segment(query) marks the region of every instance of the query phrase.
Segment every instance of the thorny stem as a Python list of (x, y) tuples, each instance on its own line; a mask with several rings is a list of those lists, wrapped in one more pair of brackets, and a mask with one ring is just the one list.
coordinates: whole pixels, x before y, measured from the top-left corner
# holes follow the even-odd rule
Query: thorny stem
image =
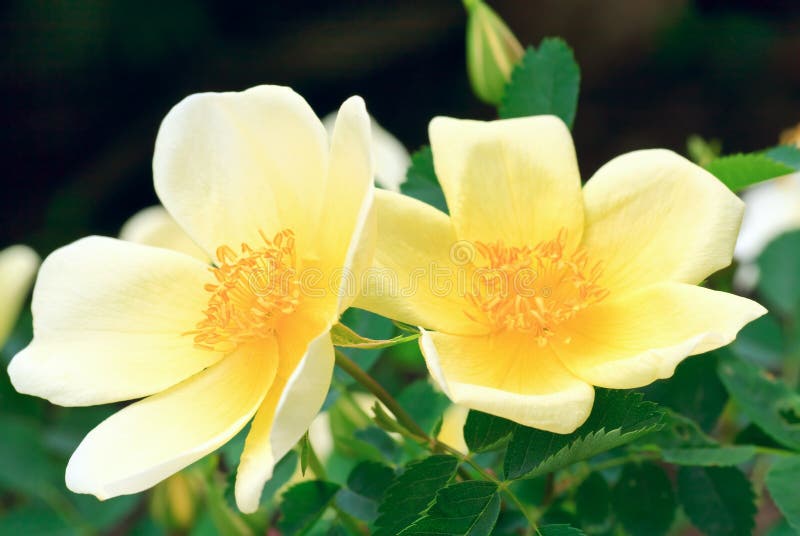
[(461, 463), (465, 463), (472, 467), (482, 478), (495, 484), (522, 513), (535, 533), (539, 534), (538, 526), (528, 510), (509, 487), (510, 482), (502, 481), (482, 467), (469, 456), (427, 434), (400, 405), (379, 383), (342, 352), (337, 349), (335, 353), (336, 357), (336, 363), (360, 384), (378, 398), (395, 417), (399, 423), (408, 431), (411, 439), (420, 439), (425, 441), (432, 452), (445, 452), (457, 458)]

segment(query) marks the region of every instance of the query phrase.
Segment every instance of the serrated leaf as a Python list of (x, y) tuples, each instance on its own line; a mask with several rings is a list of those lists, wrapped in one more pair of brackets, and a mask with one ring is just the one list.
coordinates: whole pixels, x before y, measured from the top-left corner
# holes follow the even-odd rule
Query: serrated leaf
[(767, 245), (757, 259), (760, 275), (758, 285), (759, 294), (774, 308), (786, 315), (791, 316), (797, 315), (800, 310), (800, 257), (800, 231), (791, 231), (781, 235)]
[(470, 410), (463, 428), (464, 439), (471, 452), (484, 452), (502, 447), (510, 438), (515, 426), (511, 421), (498, 417), (474, 410)]
[(517, 425), (507, 448), (504, 469), (507, 479), (528, 478), (551, 472), (576, 462), (625, 444), (660, 428), (665, 414), (655, 403), (643, 401), (641, 394), (623, 391), (597, 389), (593, 409), (587, 421), (572, 434), (556, 434)]
[(404, 473), (397, 477), (385, 492), (384, 499), (379, 508), (379, 516), (375, 523), (378, 528), (375, 532), (375, 536), (394, 536), (417, 520), (429, 507), (435, 499), (437, 492), (448, 484), (455, 475), (459, 461), (452, 456), (440, 455), (434, 455), (422, 460), (409, 463), (406, 467)]
[(731, 466), (740, 464), (753, 458), (756, 454), (756, 447), (749, 445), (736, 445), (732, 446), (710, 447), (676, 449), (666, 449), (662, 451), (662, 456), (663, 460), (669, 463), (680, 465), (701, 466)]
[(364, 337), (354, 331), (343, 324), (337, 323), (332, 327), (330, 332), (333, 344), (340, 347), (364, 349), (383, 349), (419, 338), (419, 334), (415, 334), (399, 335), (390, 339), (382, 340), (377, 340)]
[(382, 463), (370, 461), (364, 461), (355, 466), (348, 477), (347, 488), (340, 491), (336, 500), (338, 505), (347, 513), (365, 521), (372, 521), (377, 518), (378, 506), (382, 500), (385, 492), (395, 476), (394, 470)]
[(575, 495), (576, 515), (582, 526), (593, 533), (608, 528), (611, 511), (611, 490), (605, 478), (600, 473), (592, 472), (579, 486)]
[(280, 507), (282, 516), (278, 523), (278, 527), (285, 534), (300, 535), (307, 533), (316, 523), (331, 503), (340, 488), (339, 484), (317, 480), (299, 483), (293, 486), (284, 493), (282, 502)]
[(719, 375), (731, 395), (747, 416), (767, 434), (780, 443), (795, 450), (800, 450), (800, 394), (793, 391), (783, 383), (767, 376), (765, 372), (753, 365), (729, 355), (724, 355), (719, 364)]
[(547, 525), (539, 528), (538, 536), (584, 536), (585, 533), (578, 529), (564, 524), (557, 524), (553, 525)]
[(754, 526), (754, 517), (756, 512), (755, 497), (749, 481), (741, 471), (732, 467), (684, 467), (679, 468), (678, 477), (678, 495), (684, 510), (694, 525), (709, 536), (749, 536)]
[(402, 193), (426, 203), (446, 213), (448, 212), (445, 197), (435, 173), (432, 152), (430, 146), (424, 146), (411, 155), (411, 164), (406, 175), (406, 181), (400, 185)]
[(499, 113), (500, 118), (508, 118), (541, 115), (557, 115), (571, 128), (574, 121), (577, 105), (580, 82), (580, 70), (571, 49), (561, 38), (548, 38), (543, 40), (538, 49), (528, 48), (522, 59), (513, 70), (511, 78), (506, 87)]
[(621, 475), (612, 492), (612, 501), (617, 517), (631, 536), (654, 536), (666, 534), (672, 523), (677, 506), (671, 483), (664, 470), (653, 462), (638, 463), (629, 463), (623, 466)]
[(773, 500), (792, 528), (800, 534), (800, 496), (798, 492), (798, 482), (800, 482), (800, 456), (794, 456), (777, 459), (773, 464), (766, 475), (766, 485)]
[(737, 154), (721, 157), (711, 161), (705, 168), (714, 175), (730, 189), (735, 192), (757, 183), (774, 178), (786, 175), (793, 172), (793, 168), (762, 153), (750, 153), (746, 154)]
[(398, 534), (405, 536), (412, 535), (427, 535), (434, 534), (444, 536), (489, 536), (500, 512), (500, 498), (495, 483), (483, 481), (468, 481), (456, 483), (442, 489), (437, 493), (435, 502), (421, 518)]

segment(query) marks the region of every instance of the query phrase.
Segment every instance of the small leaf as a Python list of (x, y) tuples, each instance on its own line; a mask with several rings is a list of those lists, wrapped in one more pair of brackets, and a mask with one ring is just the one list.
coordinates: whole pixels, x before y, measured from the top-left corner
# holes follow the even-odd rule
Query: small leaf
[(736, 192), (744, 188), (763, 181), (793, 173), (793, 168), (762, 153), (748, 153), (731, 155), (718, 158), (709, 163), (705, 168), (733, 191)]
[(383, 459), (396, 460), (400, 454), (398, 446), (394, 439), (383, 430), (375, 426), (370, 426), (366, 428), (357, 430), (354, 433), (355, 438), (375, 448)]
[(608, 528), (611, 511), (611, 491), (605, 478), (599, 473), (593, 472), (580, 484), (575, 495), (576, 513), (583, 527), (593, 533), (599, 532)]
[(304, 477), (308, 466), (311, 448), (308, 433), (307, 431), (303, 436), (300, 441), (300, 461), (301, 473)]
[(333, 500), (341, 486), (334, 483), (317, 480), (299, 483), (293, 486), (284, 493), (281, 508), (282, 516), (277, 525), (284, 534), (300, 535), (306, 534), (320, 518)]
[(757, 260), (760, 273), (758, 288), (760, 295), (771, 305), (782, 313), (789, 316), (797, 315), (800, 311), (800, 256), (800, 231), (792, 231), (781, 235), (767, 245)]
[(747, 416), (770, 436), (780, 443), (795, 450), (800, 450), (800, 428), (797, 424), (800, 420), (800, 394), (793, 391), (783, 383), (769, 377), (758, 367), (726, 354), (720, 361), (719, 375), (731, 395)]
[(694, 525), (709, 536), (749, 536), (754, 526), (754, 517), (756, 512), (755, 497), (749, 481), (741, 471), (732, 467), (680, 467), (678, 474), (678, 495), (684, 510)]
[(556, 434), (517, 425), (507, 449), (504, 468), (507, 479), (528, 478), (553, 471), (627, 443), (661, 428), (664, 413), (655, 403), (642, 401), (642, 394), (622, 391), (597, 389), (593, 410), (586, 422), (572, 434)]
[(800, 170), (800, 148), (793, 145), (780, 145), (767, 150), (763, 154), (771, 159), (784, 164), (793, 168), (796, 170)]
[(424, 202), (446, 213), (447, 209), (445, 197), (435, 173), (432, 152), (430, 146), (424, 146), (412, 155), (412, 161), (407, 173), (407, 180), (401, 184), (401, 192), (404, 194)]
[(538, 536), (583, 536), (586, 534), (578, 529), (565, 524), (559, 524), (555, 525), (547, 525), (539, 528)]
[(395, 479), (384, 494), (384, 499), (379, 508), (379, 516), (375, 523), (378, 528), (374, 536), (394, 536), (417, 520), (428, 508), (433, 502), (438, 491), (447, 485), (455, 475), (459, 460), (451, 456), (441, 455), (435, 455), (422, 460), (409, 463), (406, 467), (405, 472)]
[(493, 450), (502, 447), (510, 438), (515, 425), (511, 421), (474, 410), (471, 410), (468, 415), (464, 427), (464, 439), (471, 452), (483, 452)]
[(435, 389), (429, 381), (422, 379), (412, 383), (399, 394), (397, 400), (419, 426), (427, 433), (431, 433), (442, 417), (444, 411), (452, 404), (446, 395)]
[(773, 500), (794, 530), (800, 533), (800, 497), (798, 497), (798, 482), (800, 482), (800, 456), (794, 456), (781, 458), (775, 461), (766, 476), (766, 485)]
[(365, 521), (372, 521), (376, 519), (378, 514), (378, 508), (386, 490), (394, 478), (395, 474), (391, 468), (379, 462), (365, 461), (355, 466), (348, 477), (347, 488), (340, 491), (336, 500), (337, 504), (347, 513)]
[(662, 456), (665, 462), (679, 465), (702, 466), (731, 466), (740, 464), (749, 460), (756, 455), (756, 447), (749, 445), (735, 445), (733, 446), (711, 447), (702, 448), (668, 449), (662, 451)]
[(677, 506), (671, 483), (667, 475), (661, 467), (651, 462), (645, 462), (640, 464), (630, 463), (624, 466), (620, 477), (612, 492), (612, 500), (617, 517), (628, 532), (633, 536), (653, 536), (666, 534), (672, 523)]
[(419, 338), (419, 334), (399, 335), (387, 340), (376, 340), (363, 337), (352, 330), (343, 324), (337, 323), (330, 330), (333, 345), (341, 347), (364, 349), (383, 349)]
[(508, 118), (541, 115), (557, 115), (571, 128), (576, 113), (580, 81), (580, 70), (571, 49), (561, 38), (548, 38), (543, 40), (538, 49), (528, 48), (524, 56), (512, 73), (511, 79), (506, 87), (499, 113), (500, 118)]
[(398, 534), (403, 535), (427, 535), (434, 534), (444, 536), (448, 535), (489, 536), (497, 520), (500, 509), (500, 499), (496, 485), (492, 482), (480, 481), (467, 481), (453, 484), (437, 492), (436, 501), (420, 519)]

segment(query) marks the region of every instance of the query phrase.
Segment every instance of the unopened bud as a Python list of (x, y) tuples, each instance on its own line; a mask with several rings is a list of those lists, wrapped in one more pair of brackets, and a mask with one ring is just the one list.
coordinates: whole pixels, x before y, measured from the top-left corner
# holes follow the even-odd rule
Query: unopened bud
[(150, 511), (153, 518), (170, 532), (184, 532), (192, 527), (197, 515), (198, 503), (200, 499), (199, 490), (201, 483), (194, 473), (183, 471), (175, 474), (159, 484), (153, 489), (150, 502)]

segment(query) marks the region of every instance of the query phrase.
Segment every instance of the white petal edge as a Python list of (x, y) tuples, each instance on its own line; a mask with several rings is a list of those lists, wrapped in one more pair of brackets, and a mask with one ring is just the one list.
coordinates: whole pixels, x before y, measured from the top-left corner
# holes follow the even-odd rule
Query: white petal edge
[(0, 304), (0, 349), (3, 346), (17, 320), (23, 304), (28, 294), (38, 267), (41, 261), (37, 253), (28, 246), (20, 245), (14, 245), (0, 251)]

